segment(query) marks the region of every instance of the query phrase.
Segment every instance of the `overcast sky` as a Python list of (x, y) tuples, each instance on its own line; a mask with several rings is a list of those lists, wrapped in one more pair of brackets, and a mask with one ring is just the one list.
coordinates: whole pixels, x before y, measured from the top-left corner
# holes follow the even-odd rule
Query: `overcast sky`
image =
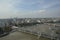
[(0, 0), (0, 18), (9, 18), (13, 17), (24, 18), (40, 18), (43, 17), (41, 18), (46, 17), (60, 17), (60, 0)]

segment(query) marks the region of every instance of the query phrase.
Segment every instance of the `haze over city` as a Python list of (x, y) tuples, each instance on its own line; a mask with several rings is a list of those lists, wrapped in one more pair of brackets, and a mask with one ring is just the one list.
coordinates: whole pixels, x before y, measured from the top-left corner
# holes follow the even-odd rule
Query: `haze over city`
[(51, 17), (60, 17), (60, 0), (0, 0), (0, 18), (12, 18), (16, 17), (21, 18), (38, 18)]

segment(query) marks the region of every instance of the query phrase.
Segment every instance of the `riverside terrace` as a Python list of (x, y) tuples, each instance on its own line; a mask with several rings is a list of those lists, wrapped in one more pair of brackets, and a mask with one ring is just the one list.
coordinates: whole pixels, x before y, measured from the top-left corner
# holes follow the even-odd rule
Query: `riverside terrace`
[(57, 40), (57, 36), (55, 28), (56, 27), (52, 25), (42, 24), (37, 24), (39, 25), (29, 26), (28, 28), (28, 26), (20, 28), (19, 27), (19, 31), (21, 31), (27, 33), (33, 34), (38, 36), (40, 39), (41, 35), (43, 37), (52, 39)]
[[(23, 27), (20, 27), (16, 30), (18, 31), (13, 32), (8, 35), (4, 37), (0, 38), (0, 40), (54, 40), (52, 39), (56, 40), (57, 35), (56, 34), (55, 30), (51, 30), (55, 28), (54, 26), (45, 24), (38, 24), (36, 25)], [(34, 35), (34, 36), (33, 37), (33, 35)]]

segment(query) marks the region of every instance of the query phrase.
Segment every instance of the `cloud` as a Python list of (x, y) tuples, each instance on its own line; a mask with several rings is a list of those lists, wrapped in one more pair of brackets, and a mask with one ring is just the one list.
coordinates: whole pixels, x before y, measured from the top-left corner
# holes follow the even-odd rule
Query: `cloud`
[[(58, 15), (60, 12), (59, 11), (57, 12), (57, 11), (55, 11), (56, 9), (54, 7), (58, 8), (55, 5), (57, 5), (60, 4), (60, 1), (59, 0), (0, 0), (0, 18), (9, 18), (9, 17), (34, 17), (37, 16), (38, 18), (39, 16), (43, 17), (43, 16), (46, 16), (46, 15), (48, 16), (48, 15), (52, 15), (53, 16), (54, 13)], [(53, 7), (53, 9), (54, 11), (52, 12), (51, 10), (52, 10), (52, 8), (51, 7)], [(57, 10), (58, 10), (60, 7)], [(49, 14), (47, 15), (47, 14)], [(54, 12), (55, 11), (55, 12)], [(58, 13), (58, 14), (57, 13)]]
[[(52, 16), (52, 17), (57, 17), (59, 15), (60, 11), (58, 11), (59, 10), (59, 8), (57, 9), (57, 7), (55, 5), (57, 5), (60, 4), (60, 1), (59, 0), (50, 0), (50, 1), (49, 0), (48, 1), (47, 0), (37, 0), (37, 1), (35, 0), (34, 2), (33, 0), (28, 0), (29, 1), (25, 0), (24, 2), (22, 2), (22, 5), (19, 6), (22, 6), (21, 8), (23, 8), (22, 12), (19, 12), (20, 14), (17, 14), (18, 18), (20, 16), (20, 17), (51, 17)], [(53, 8), (51, 8), (52, 6)], [(55, 9), (54, 7), (56, 7)], [(33, 9), (35, 9), (33, 10)], [(23, 6), (22, 5), (23, 5)], [(53, 6), (54, 6), (54, 7)], [(54, 10), (54, 11), (53, 10)], [(58, 12), (57, 11), (58, 11)]]
[(40, 10), (42, 9), (38, 10), (32, 11), (29, 13), (36, 14), (43, 14), (47, 12), (45, 9)]
[(43, 9), (49, 8), (54, 6), (60, 4), (60, 1), (58, 0), (53, 0), (49, 2), (44, 2), (42, 6)]
[(38, 13), (45, 13), (47, 11), (45, 10), (39, 10)]
[(26, 13), (35, 14), (39, 14), (37, 13), (42, 14), (48, 12), (44, 9), (41, 10), (35, 10), (26, 12)]
[(0, 0), (0, 18), (5, 18), (14, 17), (16, 14), (18, 10), (16, 10), (15, 5), (19, 3), (21, 1), (17, 0)]

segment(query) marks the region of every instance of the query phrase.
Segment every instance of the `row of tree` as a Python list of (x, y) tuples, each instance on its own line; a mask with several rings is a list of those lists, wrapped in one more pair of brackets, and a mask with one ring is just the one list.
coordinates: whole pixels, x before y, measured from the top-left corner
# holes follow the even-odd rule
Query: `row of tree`
[(10, 27), (5, 26), (6, 27), (0, 27), (0, 34), (8, 33), (13, 29)]

